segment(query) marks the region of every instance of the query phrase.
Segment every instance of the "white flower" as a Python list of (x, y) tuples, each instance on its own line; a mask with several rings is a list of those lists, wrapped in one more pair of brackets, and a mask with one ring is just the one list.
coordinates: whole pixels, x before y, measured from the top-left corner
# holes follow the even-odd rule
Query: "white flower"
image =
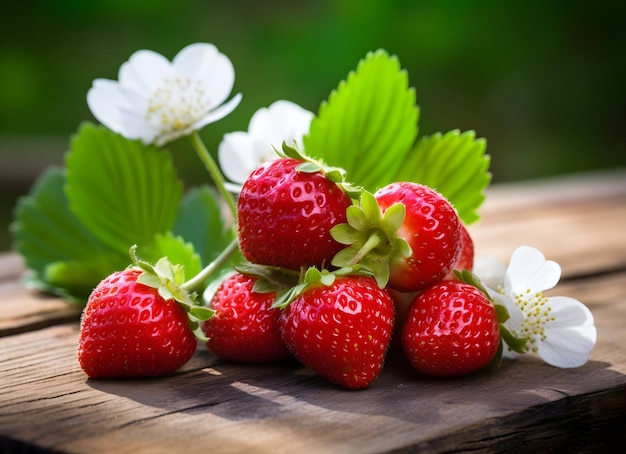
[(233, 182), (243, 184), (252, 171), (265, 162), (278, 158), (275, 149), (280, 151), (283, 141), (292, 146), (295, 142), (297, 147), (302, 148), (302, 137), (308, 132), (311, 121), (314, 115), (296, 104), (285, 100), (280, 100), (275, 102), (268, 107), (257, 110), (251, 118), (247, 132), (238, 131), (226, 134), (218, 147), (218, 158), (224, 175)]
[(95, 117), (105, 126), (131, 140), (140, 139), (146, 144), (155, 143), (159, 146), (199, 129), (226, 116), (236, 108), (242, 98), (240, 93), (224, 104), (232, 90), (235, 76), (231, 61), (212, 44), (196, 43), (183, 48), (171, 62), (158, 53), (148, 50), (137, 51), (119, 68), (119, 81), (96, 79), (87, 95), (88, 106)]
[(576, 299), (560, 296), (546, 297), (543, 292), (556, 286), (561, 276), (561, 269), (558, 263), (547, 260), (539, 250), (528, 246), (522, 246), (514, 251), (507, 269), (491, 260), (478, 258), (475, 263), (474, 272), (488, 288), (489, 293), (500, 303), (505, 305), (510, 313), (514, 313), (517, 306), (521, 311), (524, 317), (512, 317), (503, 324), (514, 336), (528, 339), (525, 350), (535, 353), (547, 363), (557, 367), (568, 368), (581, 366), (586, 363), (596, 342), (597, 334), (593, 316), (587, 307)]

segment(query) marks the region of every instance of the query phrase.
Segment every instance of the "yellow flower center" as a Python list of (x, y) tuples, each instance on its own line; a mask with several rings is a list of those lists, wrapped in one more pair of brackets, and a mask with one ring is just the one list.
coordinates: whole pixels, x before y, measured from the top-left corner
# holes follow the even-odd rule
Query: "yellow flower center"
[(209, 110), (210, 104), (205, 95), (205, 88), (201, 82), (177, 77), (173, 79), (165, 79), (162, 84), (152, 95), (149, 101), (146, 116), (147, 121), (160, 124), (161, 134), (165, 134), (186, 129), (195, 123)]
[[(510, 330), (513, 335), (520, 338), (527, 338), (526, 351), (531, 351), (537, 353), (537, 344), (546, 340), (546, 324), (555, 319), (553, 315), (551, 315), (552, 309), (548, 303), (548, 299), (543, 293), (539, 292), (532, 294), (531, 290), (527, 288), (526, 292), (519, 294), (509, 295), (520, 309), (524, 315), (524, 319), (519, 330), (514, 329)], [(504, 295), (504, 290), (500, 287), (498, 291)]]

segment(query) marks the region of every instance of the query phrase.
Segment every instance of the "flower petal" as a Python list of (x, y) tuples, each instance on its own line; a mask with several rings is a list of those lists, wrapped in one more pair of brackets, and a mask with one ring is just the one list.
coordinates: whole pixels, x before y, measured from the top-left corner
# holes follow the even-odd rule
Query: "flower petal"
[(546, 260), (543, 254), (538, 250), (529, 246), (520, 246), (513, 252), (506, 274), (504, 284), (505, 292), (511, 294), (522, 294), (530, 290), (531, 293), (540, 292), (553, 288), (559, 281), (561, 274), (561, 270), (560, 265), (556, 262)]
[(234, 132), (225, 135), (218, 148), (218, 157), (223, 171), (227, 178), (237, 183), (243, 184), (252, 171), (264, 162), (279, 157), (274, 151), (281, 149), (282, 141), (293, 142), (299, 142), (308, 130), (313, 114), (294, 103), (282, 99), (273, 103), (269, 107), (258, 109), (253, 115), (249, 123), (248, 132)]
[(169, 61), (163, 56), (155, 52), (148, 50), (139, 50), (132, 54), (128, 61), (122, 64), (120, 68), (118, 77), (120, 85), (126, 92), (134, 92), (146, 98), (151, 97), (156, 90), (162, 85), (164, 79), (175, 77), (175, 73)]
[(546, 325), (549, 328), (555, 327), (562, 328), (560, 327), (594, 326), (594, 318), (590, 310), (581, 302), (573, 298), (560, 296), (548, 298), (548, 304), (551, 308), (551, 315), (555, 318)]
[(193, 125), (192, 129), (197, 130), (208, 124), (215, 122), (223, 118), (232, 112), (239, 104), (242, 98), (241, 93), (238, 93), (230, 100), (226, 103), (221, 105), (216, 109), (208, 113)]
[(127, 106), (127, 102), (117, 82), (105, 79), (96, 79), (87, 94), (87, 103), (92, 113), (97, 120), (111, 130), (117, 133), (124, 131), (121, 109)]
[(285, 100), (278, 100), (266, 108), (259, 109), (251, 118), (248, 129), (249, 134), (253, 135), (259, 139), (266, 139), (268, 148), (273, 147), (280, 149), (283, 141), (291, 142), (294, 141), (299, 142), (302, 138), (309, 130), (310, 124), (313, 117), (313, 113), (292, 102)]
[(582, 366), (588, 359), (591, 351), (595, 345), (597, 338), (597, 332), (594, 322), (594, 317), (586, 306), (577, 300), (567, 297), (552, 297), (547, 300), (554, 319), (545, 323), (546, 337), (545, 341), (537, 343), (538, 355), (548, 363), (557, 367), (568, 368)]
[(249, 135), (244, 132), (237, 132), (227, 133), (218, 147), (218, 158), (223, 172), (226, 177), (234, 182), (243, 184), (252, 171), (258, 166), (258, 161), (254, 153), (254, 139)]
[(596, 337), (596, 332), (595, 327), (586, 327), (582, 329), (570, 328), (566, 328), (551, 330), (547, 336), (546, 340), (537, 344), (537, 354), (547, 363), (556, 367), (567, 368), (572, 368), (581, 366), (587, 362), (591, 351), (595, 345)]
[(181, 50), (174, 58), (172, 63), (178, 75), (200, 82), (206, 91), (204, 95), (211, 109), (222, 104), (227, 99), (231, 92), (234, 84), (235, 76), (234, 68), (231, 61), (224, 54), (220, 53), (214, 45), (206, 43), (194, 43)]
[(496, 289), (504, 284), (506, 269), (506, 265), (498, 259), (494, 257), (479, 256), (475, 258), (473, 266), (473, 272), (484, 284), (493, 289)]

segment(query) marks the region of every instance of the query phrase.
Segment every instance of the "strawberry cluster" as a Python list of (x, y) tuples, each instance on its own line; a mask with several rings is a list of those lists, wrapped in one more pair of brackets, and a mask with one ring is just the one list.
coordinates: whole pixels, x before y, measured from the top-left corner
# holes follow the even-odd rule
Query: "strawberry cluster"
[(89, 377), (125, 377), (158, 375), (176, 370), (192, 356), (196, 345), (188, 340), (191, 325), (214, 354), (227, 360), (250, 362), (280, 361), (293, 357), (328, 380), (348, 389), (366, 389), (379, 374), (391, 344), (400, 347), (417, 372), (433, 376), (452, 376), (470, 373), (498, 361), (501, 347), (501, 325), (495, 305), (472, 277), (473, 242), (453, 206), (438, 192), (424, 185), (396, 181), (372, 193), (350, 187), (340, 169), (329, 169), (285, 146), (282, 157), (259, 166), (244, 183), (237, 202), (238, 246), (246, 260), (221, 282), (201, 316), (193, 304), (182, 304), (183, 310), (167, 298), (180, 293), (185, 301), (182, 281), (174, 284), (146, 265), (142, 275), (132, 268), (103, 281), (92, 293), (81, 322), (79, 361)]

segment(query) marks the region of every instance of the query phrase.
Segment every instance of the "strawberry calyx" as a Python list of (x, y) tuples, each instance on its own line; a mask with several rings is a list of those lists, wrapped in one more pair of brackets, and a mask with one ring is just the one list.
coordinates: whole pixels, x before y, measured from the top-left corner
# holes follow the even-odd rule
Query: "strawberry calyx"
[[(480, 290), (494, 306), (502, 340), (512, 350), (518, 353), (525, 353), (528, 337), (517, 337), (506, 328), (503, 324), (510, 318), (510, 314), (505, 306), (496, 302), (483, 285), (478, 277), (469, 270), (454, 270), (456, 277), (462, 282), (473, 286)], [(491, 364), (496, 367), (500, 364), (502, 356), (502, 342), (500, 348)]]
[(272, 266), (244, 262), (234, 266), (234, 269), (239, 273), (256, 278), (252, 291), (258, 293), (270, 293), (275, 292), (277, 297), (283, 294), (298, 283), (300, 273), (294, 270)]
[(315, 267), (311, 267), (301, 272), (300, 278), (297, 284), (289, 288), (280, 295), (278, 295), (272, 307), (283, 309), (289, 305), (293, 301), (309, 289), (321, 286), (328, 286), (332, 285), (337, 277), (342, 276), (358, 276), (372, 276), (370, 271), (357, 265), (353, 267), (345, 267), (337, 269), (331, 271), (326, 269), (319, 269)]
[(298, 150), (295, 146), (290, 146), (283, 142), (281, 151), (276, 150), (277, 154), (282, 157), (292, 158), (303, 162), (296, 167), (296, 171), (307, 173), (315, 173), (320, 172), (329, 180), (333, 182), (345, 193), (353, 200), (358, 200), (363, 189), (349, 182), (346, 178), (346, 171), (340, 167), (329, 166), (320, 159), (315, 159), (305, 155)]
[(396, 260), (408, 257), (412, 254), (411, 248), (405, 239), (398, 236), (398, 231), (402, 224), (406, 215), (406, 207), (401, 203), (397, 203), (391, 206), (382, 214), (376, 199), (372, 193), (365, 190), (361, 192), (360, 205), (351, 205), (346, 211), (347, 223), (338, 224), (329, 231), (335, 241), (348, 246), (337, 253), (331, 262), (332, 266), (343, 267), (353, 267), (357, 265), (371, 272), (380, 288), (385, 288), (390, 277), (389, 264)]
[(148, 262), (138, 258), (136, 252), (137, 246), (133, 245), (130, 249), (130, 255), (132, 263), (131, 267), (139, 268), (143, 272), (137, 277), (137, 282), (152, 288), (156, 289), (160, 297), (164, 300), (175, 300), (185, 311), (187, 316), (189, 327), (197, 338), (205, 342), (209, 340), (203, 333), (200, 326), (201, 322), (211, 319), (214, 315), (216, 311), (201, 305), (197, 301), (197, 294), (186, 289), (182, 286), (185, 282), (184, 267), (170, 262), (167, 257), (161, 258), (153, 265)]

